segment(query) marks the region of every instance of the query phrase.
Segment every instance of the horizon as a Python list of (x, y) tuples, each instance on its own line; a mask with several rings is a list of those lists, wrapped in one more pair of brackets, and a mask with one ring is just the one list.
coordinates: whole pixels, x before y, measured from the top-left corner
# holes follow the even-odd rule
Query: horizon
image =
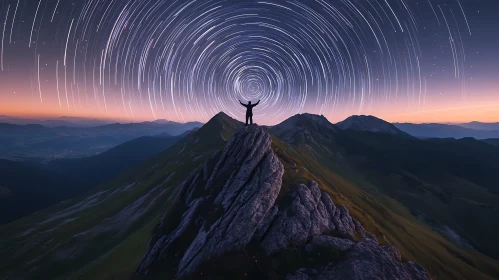
[[(108, 124), (112, 124), (117, 123), (121, 124), (140, 123), (150, 122), (165, 121), (184, 124), (189, 123), (197, 122), (203, 125), (220, 113), (224, 113), (225, 115), (243, 123), (244, 121), (231, 116), (225, 112), (221, 111), (212, 116), (206, 121), (201, 121), (197, 120), (185, 122), (179, 122), (171, 120), (165, 119), (141, 120), (142, 121), (119, 120), (115, 119), (93, 118), (82, 117), (74, 116), (33, 117), (29, 117), (6, 115), (0, 115), (2, 117), (24, 120), (51, 121), (58, 121), (58, 120), (71, 122), (71, 119), (75, 119), (83, 121), (97, 121), (108, 122)], [(402, 124), (432, 124), (455, 125), (469, 124), (470, 123), (495, 124), (499, 123), (499, 121), (495, 122), (484, 122), (475, 120), (463, 122), (420, 122), (422, 123), (414, 122), (395, 122), (389, 121), (381, 117), (375, 115), (361, 114), (354, 114), (347, 117), (338, 121), (332, 121), (323, 115), (306, 112), (295, 114), (277, 123), (267, 124), (261, 124), (261, 125), (268, 126), (272, 126), (277, 125), (288, 119), (297, 115), (308, 114), (319, 116), (324, 116), (331, 124), (336, 124), (345, 120), (348, 118), (356, 116), (371, 116), (393, 124), (399, 123)], [(0, 123), (10, 123), (8, 122), (3, 122), (0, 118)], [(259, 123), (254, 122), (256, 125), (260, 125)], [(68, 120), (64, 118), (71, 118)]]

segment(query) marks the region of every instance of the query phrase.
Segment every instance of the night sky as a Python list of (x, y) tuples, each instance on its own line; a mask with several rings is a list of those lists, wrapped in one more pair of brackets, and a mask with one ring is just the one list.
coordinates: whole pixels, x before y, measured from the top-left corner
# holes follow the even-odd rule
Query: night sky
[(243, 119), (245, 110), (238, 101), (262, 101), (254, 110), (256, 123), (275, 124), (295, 114), (306, 112), (325, 115), (331, 122), (339, 121), (352, 114), (372, 114), (390, 121), (432, 122), (499, 121), (499, 0), (346, 0), (231, 1), (185, 0), (3, 0), (0, 12), (1, 32), (0, 114), (36, 117), (76, 116), (133, 121), (166, 119), (183, 122), (196, 120), (205, 122), (220, 110), (237, 119)]

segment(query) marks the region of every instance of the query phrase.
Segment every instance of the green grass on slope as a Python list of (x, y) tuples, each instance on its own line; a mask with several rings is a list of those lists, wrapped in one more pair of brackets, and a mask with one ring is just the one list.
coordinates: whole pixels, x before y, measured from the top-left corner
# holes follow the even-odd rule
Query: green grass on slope
[[(65, 277), (74, 273), (96, 258), (106, 253), (125, 239), (135, 229), (141, 228), (146, 224), (149, 217), (157, 216), (162, 212), (161, 205), (157, 205), (144, 214), (139, 220), (123, 231), (106, 231), (89, 240), (75, 238), (76, 235), (92, 229), (107, 218), (111, 217), (127, 206), (132, 204), (136, 199), (146, 193), (155, 185), (152, 180), (144, 182), (134, 190), (111, 198), (93, 207), (74, 213), (63, 220), (37, 227), (34, 231), (29, 233), (24, 236), (11, 238), (8, 243), (2, 245), (1, 251), (2, 255), (15, 257), (4, 261), (5, 267), (1, 270), (12, 271), (15, 275), (22, 274), (29, 269), (35, 268), (32, 278), (47, 279), (59, 277)], [(29, 228), (53, 215), (50, 209), (41, 215), (40, 220), (35, 219), (35, 223), (29, 223)], [(160, 194), (158, 189), (151, 198)], [(25, 248), (29, 248), (26, 252), (21, 252)], [(159, 198), (166, 198), (166, 195)]]
[(329, 192), (336, 203), (345, 205), (354, 217), (360, 221), (366, 229), (376, 235), (381, 244), (387, 243), (383, 237), (400, 249), (404, 260), (415, 260), (426, 268), (435, 279), (494, 279), (499, 277), (499, 264), (494, 260), (484, 255), (471, 251), (464, 250), (451, 243), (413, 216), (411, 212), (399, 202), (385, 195), (375, 186), (367, 182), (364, 177), (342, 163), (341, 157), (337, 159), (318, 147), (313, 148), (309, 145), (299, 144), (293, 146), (283, 142), (274, 137), (273, 141), (274, 149), (283, 162), (291, 162), (291, 164), (284, 164), (286, 169), (283, 180), (283, 186), (305, 182), (310, 179), (316, 180), (323, 189)]
[(499, 243), (496, 236), (499, 229), (499, 196), (497, 190), (499, 179), (497, 168), (499, 164), (499, 149), (474, 139), (448, 139), (408, 140), (382, 134), (350, 132), (338, 137), (347, 151), (343, 154), (362, 176), (381, 191), (409, 208), (413, 214), (430, 225), (434, 229), (459, 246), (473, 248), (495, 259), (499, 259)]
[(139, 264), (144, 252), (147, 250), (148, 242), (153, 229), (159, 221), (159, 216), (155, 219), (152, 219), (147, 225), (134, 232), (117, 246), (107, 253), (85, 267), (85, 269), (76, 275), (74, 279), (128, 279), (135, 271)]

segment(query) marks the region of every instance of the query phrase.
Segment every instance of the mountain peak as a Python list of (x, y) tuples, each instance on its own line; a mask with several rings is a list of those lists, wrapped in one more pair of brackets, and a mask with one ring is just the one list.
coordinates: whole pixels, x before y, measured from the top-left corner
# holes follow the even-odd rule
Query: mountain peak
[(231, 117), (224, 112), (222, 111), (212, 117), (206, 124), (218, 123), (219, 124), (225, 124), (229, 123), (233, 124), (237, 123), (242, 124), (241, 122)]
[(224, 112), (222, 111), (220, 111), (220, 112), (213, 116), (212, 119), (223, 119), (221, 120), (233, 119)]
[(336, 126), (331, 123), (322, 115), (317, 115), (305, 113), (306, 114), (298, 114), (291, 117), (277, 125), (271, 127), (272, 132), (277, 136), (283, 140), (295, 142), (296, 141), (309, 141), (313, 134), (318, 137), (327, 137), (326, 132), (334, 134), (339, 130)]
[(151, 122), (161, 124), (167, 124), (171, 122), (170, 120), (164, 119), (157, 119)]
[(317, 126), (322, 126), (325, 128), (337, 129), (333, 124), (329, 122), (327, 118), (322, 115), (318, 115), (307, 113), (302, 114), (297, 114), (287, 119), (279, 124), (272, 127), (273, 129), (278, 130), (287, 130), (299, 127), (309, 127), (309, 128)]
[(228, 141), (237, 130), (239, 128), (244, 124), (230, 117), (226, 114), (224, 112), (220, 112), (214, 116), (194, 133), (195, 137), (201, 139), (205, 139), (205, 143), (224, 143)]
[(386, 121), (371, 115), (354, 115), (349, 117), (343, 121), (336, 124), (336, 125), (343, 130), (351, 129), (349, 130), (363, 131), (383, 133), (391, 134), (392, 135), (404, 136), (406, 137), (410, 135), (400, 130), (392, 124)]
[(297, 114), (289, 118), (285, 121), (290, 120), (295, 122), (302, 121), (313, 121), (323, 123), (329, 123), (329, 121), (323, 115), (319, 115), (308, 113), (305, 113), (301, 114)]
[(229, 116), (225, 113), (223, 112), (219, 112), (210, 119), (203, 127), (207, 126), (210, 127), (215, 125), (223, 125), (221, 126), (228, 125), (233, 127), (237, 127), (241, 125), (242, 125), (242, 123)]

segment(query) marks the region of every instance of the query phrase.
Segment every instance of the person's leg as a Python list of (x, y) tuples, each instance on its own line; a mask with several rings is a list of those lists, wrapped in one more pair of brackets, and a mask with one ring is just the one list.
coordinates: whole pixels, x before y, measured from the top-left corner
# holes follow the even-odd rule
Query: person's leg
[(248, 120), (249, 116), (247, 114), (246, 116), (246, 127), (248, 124)]
[(253, 124), (252, 115), (250, 117), (250, 124), (252, 125)]

